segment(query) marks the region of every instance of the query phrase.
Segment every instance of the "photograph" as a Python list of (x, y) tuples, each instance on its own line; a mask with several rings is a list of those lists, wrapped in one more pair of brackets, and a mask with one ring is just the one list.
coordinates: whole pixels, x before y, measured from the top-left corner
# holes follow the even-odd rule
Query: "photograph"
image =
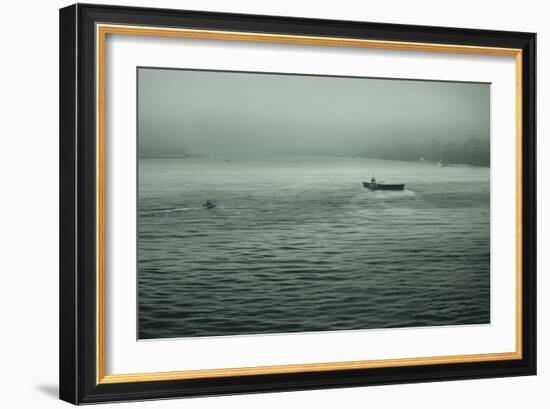
[(139, 340), (196, 337), (231, 336), (491, 324), (490, 178), (491, 168), (490, 129), (491, 83), (317, 75), (293, 73), (228, 71), (139, 66), (137, 70), (137, 231), (138, 293), (137, 336)]

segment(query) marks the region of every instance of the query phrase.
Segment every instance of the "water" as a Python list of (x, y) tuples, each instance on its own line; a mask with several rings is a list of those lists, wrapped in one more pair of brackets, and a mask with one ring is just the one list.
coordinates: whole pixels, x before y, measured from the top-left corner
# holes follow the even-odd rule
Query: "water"
[[(139, 339), (428, 326), (489, 323), (490, 316), (489, 168), (439, 168), (430, 164), (341, 157), (270, 157), (253, 160), (177, 159), (139, 159), (138, 239), (139, 282)], [(368, 191), (360, 183), (369, 178), (374, 170), (379, 181), (405, 183), (406, 191)], [(206, 209), (201, 205), (208, 198), (217, 204), (216, 209)]]

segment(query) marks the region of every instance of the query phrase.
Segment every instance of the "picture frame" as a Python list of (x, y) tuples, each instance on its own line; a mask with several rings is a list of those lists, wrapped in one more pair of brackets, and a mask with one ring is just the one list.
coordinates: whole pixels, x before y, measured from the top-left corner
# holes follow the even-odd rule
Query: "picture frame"
[[(75, 404), (314, 389), (529, 375), (536, 375), (536, 87), (536, 34), (530, 33), (434, 27), (191, 11), (77, 4), (60, 9), (60, 399)], [(113, 56), (106, 49), (106, 40), (117, 36), (166, 39), (195, 39), (222, 43), (253, 44), (256, 52), (266, 45), (301, 47), (330, 47), (334, 49), (377, 50), (390, 52), (511, 57), (514, 65), (515, 113), (515, 162), (507, 165), (514, 172), (516, 180), (513, 184), (515, 216), (515, 269), (514, 306), (513, 313), (515, 348), (511, 351), (448, 355), (398, 356), (380, 359), (329, 361), (250, 366), (140, 372), (108, 373), (106, 363), (109, 347), (106, 302), (110, 292), (108, 275), (117, 274), (106, 269), (108, 238), (106, 231), (113, 218), (106, 203), (109, 194), (108, 151), (107, 88), (114, 85), (107, 81), (106, 61)], [(499, 146), (492, 138), (491, 152), (498, 152)], [(134, 289), (127, 289), (128, 294), (135, 294)]]

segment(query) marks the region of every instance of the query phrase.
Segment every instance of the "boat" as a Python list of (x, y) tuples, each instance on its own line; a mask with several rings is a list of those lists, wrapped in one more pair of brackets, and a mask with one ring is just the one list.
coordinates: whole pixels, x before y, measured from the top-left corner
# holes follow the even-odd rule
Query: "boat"
[(208, 209), (211, 209), (216, 207), (215, 203), (211, 202), (213, 201), (208, 200), (203, 204), (203, 208), (204, 207)]
[(363, 182), (364, 187), (374, 191), (375, 190), (404, 190), (404, 184), (393, 184), (377, 183), (377, 182), (374, 176), (371, 179), (370, 183), (368, 182)]

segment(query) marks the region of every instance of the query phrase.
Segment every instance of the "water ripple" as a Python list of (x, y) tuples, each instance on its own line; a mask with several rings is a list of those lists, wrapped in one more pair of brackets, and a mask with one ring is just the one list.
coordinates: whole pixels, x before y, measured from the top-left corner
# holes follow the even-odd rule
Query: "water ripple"
[[(267, 161), (254, 165), (232, 161), (230, 174), (220, 163), (203, 160), (140, 160), (138, 240), (139, 338), (158, 338), (358, 329), (488, 323), (490, 310), (489, 191), (489, 169), (453, 168), (435, 168), (428, 165), (340, 158), (328, 163), (322, 160), (300, 166), (300, 173)], [(406, 183), (408, 188), (405, 192), (369, 192), (359, 184), (374, 169), (384, 169), (389, 178)], [(208, 197), (219, 205), (210, 211), (200, 205)]]

